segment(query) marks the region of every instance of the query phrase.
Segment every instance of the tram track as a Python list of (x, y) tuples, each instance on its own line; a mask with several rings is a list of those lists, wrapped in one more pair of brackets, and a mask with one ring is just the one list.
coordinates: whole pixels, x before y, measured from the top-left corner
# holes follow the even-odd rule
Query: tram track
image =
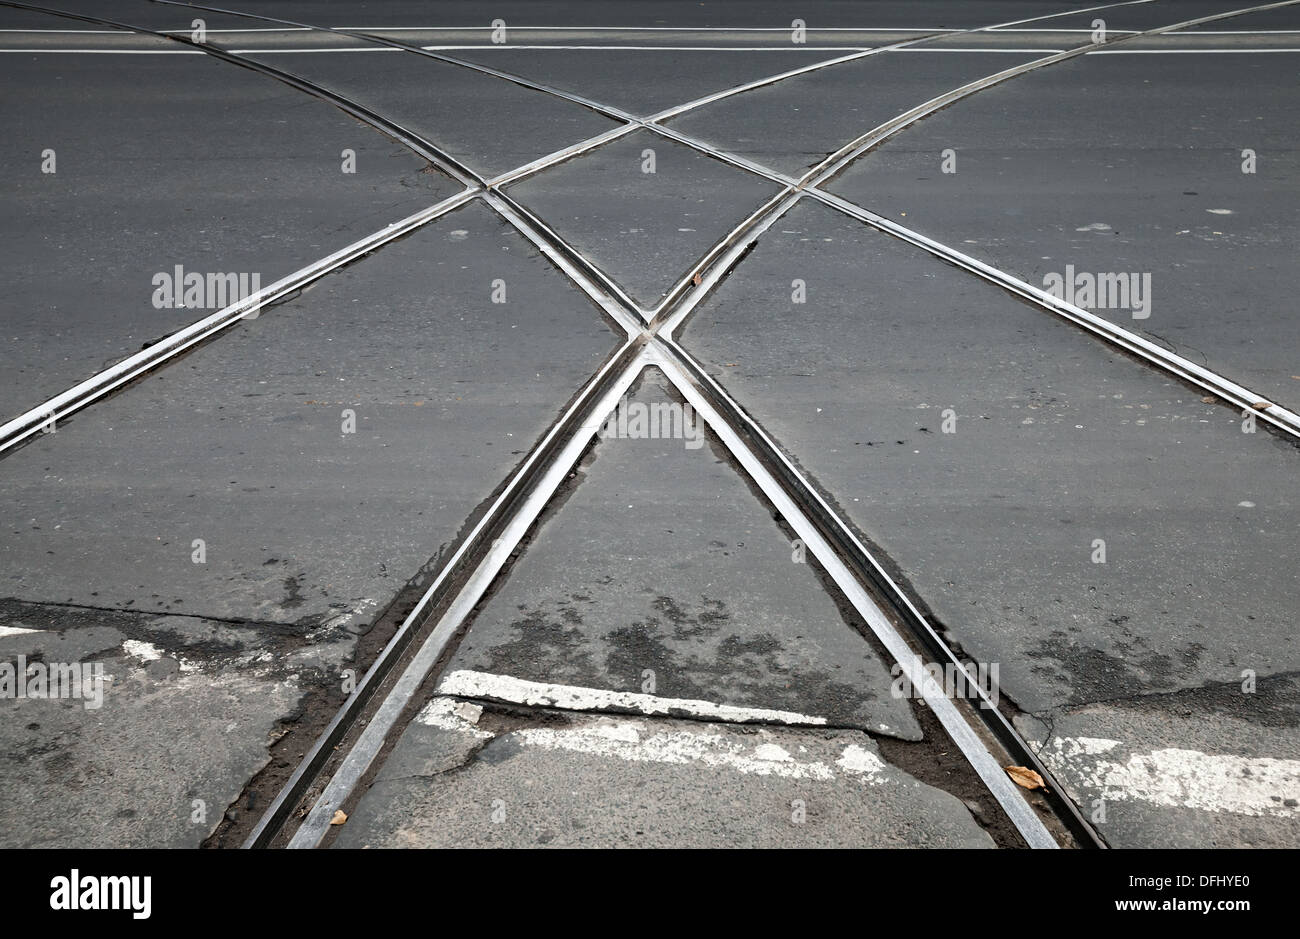
[[(951, 89), (896, 116), (848, 142), (799, 177), (795, 178), (666, 126), (662, 122), (708, 104), (787, 79), (876, 54), (914, 47), (937, 39), (1009, 28), (1065, 16), (1132, 4), (1116, 3), (964, 30), (940, 32), (820, 62), (726, 89), (644, 117), (511, 73), (429, 51), (414, 45), (364, 32), (325, 27), (176, 0), (150, 0), (161, 5), (188, 7), (282, 24), (297, 29), (322, 29), (400, 49), (501, 79), (586, 107), (609, 118), (626, 122), (624, 127), (574, 145), (482, 184), (496, 190), (641, 128), (783, 187), (705, 254), (654, 307), (644, 311), (624, 293), (620, 299), (650, 325), (666, 321), (669, 336), (721, 277), (708, 274), (722, 257), (737, 257), (736, 245), (747, 246), (806, 195), (887, 235), (908, 242), (965, 271), (993, 283), (1140, 359), (1258, 418), (1277, 430), (1300, 438), (1300, 414), (1230, 378), (1194, 362), (1142, 336), (1034, 286), (1009, 273), (821, 188), (856, 160), (911, 125), (971, 95), (1033, 71), (1125, 43), (1243, 15), (1292, 5), (1298, 0), (1286, 0), (1189, 19), (1146, 30), (1125, 32), (1026, 62)], [(513, 208), (527, 215), (534, 226), (546, 226), (516, 203)], [(600, 277), (607, 289), (623, 292), (612, 280)], [(695, 301), (680, 302), (694, 285)], [(554, 242), (560, 236), (546, 228)]]
[[(654, 364), (691, 401), (756, 483), (777, 506), (787, 522), (808, 539), (811, 549), (877, 636), (922, 691), (925, 700), (1030, 847), (1055, 847), (1058, 843), (1006, 775), (970, 717), (959, 712), (956, 702), (927, 681), (914, 638), (910, 644), (841, 560), (841, 548), (833, 548), (805, 510), (814, 491), (804, 481), (779, 483), (709, 400), (699, 394), (707, 388), (712, 399), (730, 402), (716, 385), (692, 383), (677, 363), (684, 363), (699, 375), (703, 371), (675, 344), (663, 346), (655, 330), (647, 329), (643, 337), (653, 343), (628, 364), (603, 402), (611, 407), (643, 369)], [(598, 423), (591, 423), (584, 434), (574, 434), (564, 452), (566, 457), (528, 499), (530, 510), (514, 517), (507, 526), (510, 536), (499, 538), (480, 560), (460, 594), (438, 622), (366, 725), (287, 844), (291, 847), (314, 847), (327, 835), (332, 816), (345, 804), (378, 756), (394, 727), (466, 618), (554, 493), (559, 481), (590, 443)], [(694, 275), (682, 281), (654, 311), (642, 310), (604, 276), (586, 277), (595, 267), (536, 216), (520, 217), (526, 211), (500, 192), (485, 191), (484, 199), (542, 249), (551, 248), (568, 264), (578, 261), (577, 269), (561, 266), (574, 283), (599, 302), (615, 294), (628, 315), (649, 323), (684, 296), (686, 285), (699, 279)], [(793, 186), (752, 215), (706, 255), (706, 261), (722, 253), (737, 261), (756, 237), (800, 198)], [(248, 847), (265, 846), (288, 813), (293, 789), (302, 788), (309, 771), (302, 767), (245, 843)], [(1045, 790), (1057, 803), (1050, 807), (1080, 844), (1102, 844), (1054, 783)], [(1016, 764), (1036, 767), (1047, 781), (1053, 778), (1003, 717), (995, 737)], [(940, 647), (955, 664), (957, 658), (932, 632), (928, 653)], [(904, 602), (893, 607), (905, 609), (912, 606), (898, 590)], [(867, 555), (868, 562), (883, 575), (883, 570)], [(323, 745), (313, 751), (323, 755)]]
[[(583, 152), (654, 121), (644, 118), (595, 144), (589, 140), (535, 161), (532, 169), (488, 180), (403, 128), (322, 87), (290, 75), (296, 88), (321, 96), (398, 139), (467, 187), (463, 192), (406, 220), (411, 226), (316, 273), (310, 280), (478, 196), (525, 236), (629, 334), (622, 347), (583, 388), (575, 402), (531, 452), (496, 503), (444, 567), (365, 678), (353, 699), (340, 711), (246, 843), (253, 847), (269, 843), (338, 741), (366, 702), (432, 609), (445, 600), (446, 609), (362, 733), (289, 844), (300, 847), (318, 843), (335, 808), (342, 804), (380, 751), (387, 736), (464, 621), (592, 439), (600, 419), (645, 367), (658, 367), (704, 417), (730, 451), (793, 526), (905, 670), (920, 668), (919, 652), (957, 662), (957, 657), (876, 559), (760, 427), (671, 336), (676, 329), (767, 228), (807, 195), (904, 241), (923, 237), (817, 188), (851, 161), (903, 127), (959, 98), (933, 99), (905, 123), (881, 125), (795, 180), (673, 132), (664, 134), (710, 155), (784, 185), (785, 189), (754, 212), (705, 255), (653, 310), (642, 309), (592, 261), (499, 188)], [(999, 767), (971, 716), (940, 692), (928, 689), (926, 699), (1031, 846), (1054, 847), (1056, 842)], [(1047, 781), (1052, 810), (1080, 844), (1102, 844), (1004, 716), (992, 709), (1000, 720), (983, 720), (984, 728), (1021, 765), (1036, 767)], [(1045, 305), (1030, 287), (936, 242), (911, 242), (964, 268)], [(235, 314), (169, 354), (174, 356), (240, 318)], [(1289, 0), (1188, 22), (1194, 24), (1297, 2)], [(1282, 409), (1256, 408), (1281, 429), (1290, 429)], [(221, 50), (220, 56), (252, 68), (234, 54)], [(458, 588), (450, 590), (454, 572), (465, 573)], [(1084, 53), (1073, 49), (1041, 64)], [(917, 670), (914, 684), (926, 690), (925, 677)], [(279, 68), (258, 67), (281, 81)], [(28, 4), (4, 3), (9, 6), (52, 12)], [(1181, 28), (1176, 24), (1134, 36)], [(106, 395), (130, 376), (99, 392)], [(288, 285), (276, 297), (298, 289)]]

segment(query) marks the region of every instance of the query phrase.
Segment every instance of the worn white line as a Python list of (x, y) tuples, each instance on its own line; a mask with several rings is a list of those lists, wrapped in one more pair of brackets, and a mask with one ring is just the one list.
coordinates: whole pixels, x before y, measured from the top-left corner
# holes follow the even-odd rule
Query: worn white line
[(1040, 755), (1070, 786), (1099, 791), (1102, 799), (1109, 802), (1142, 802), (1166, 808), (1186, 808), (1215, 813), (1228, 813), (1257, 817), (1300, 818), (1300, 760), (1216, 754), (1181, 748), (1165, 748), (1142, 752), (1128, 752), (1120, 741), (1105, 738), (1069, 737), (1053, 739)]
[(733, 736), (692, 729), (656, 730), (642, 736), (642, 729), (631, 721), (557, 729), (547, 728), (526, 728), (513, 732), (512, 737), (525, 745), (551, 750), (560, 750), (617, 759), (627, 762), (685, 765), (698, 764), (714, 769), (724, 769), (744, 774), (832, 782), (837, 776), (836, 770), (872, 785), (886, 785), (888, 767), (874, 754), (860, 746), (847, 745), (833, 766), (821, 761), (802, 761), (779, 745), (768, 743), (743, 744)]
[(42, 632), (45, 630), (8, 626), (0, 626), (0, 639), (18, 635), (21, 635)]
[(441, 45), (420, 45), (420, 49), (428, 51), (481, 50), (497, 50), (506, 51), (515, 50), (614, 51), (687, 51), (730, 52), (762, 52), (766, 51), (789, 52), (860, 52), (869, 51), (876, 47), (834, 46), (763, 46), (759, 47), (678, 45), (640, 45), (542, 44), (476, 45), (445, 44)]
[[(774, 51), (789, 52), (789, 48), (751, 47), (549, 45), (421, 45), (420, 49), (427, 51), (488, 50), (643, 51), (753, 52)], [(394, 47), (370, 46), (366, 47), (275, 48), (226, 49), (229, 53), (241, 55), (270, 55), (393, 52), (410, 51)], [(36, 48), (0, 48), (0, 52), (63, 54), (122, 54), (199, 55), (206, 54), (196, 49), (158, 50), (126, 49), (58, 48), (40, 47)], [(944, 48), (916, 47), (893, 50), (899, 52), (1021, 54), (1059, 52), (1064, 50), (1039, 48)], [(817, 47), (803, 46), (793, 50), (799, 52), (827, 52), (857, 53), (874, 51), (873, 47), (830, 46)]]
[[(904, 774), (885, 763), (877, 754), (858, 744), (843, 745), (836, 760), (803, 760), (780, 745), (762, 737), (747, 739), (735, 733), (694, 727), (664, 726), (639, 719), (616, 720), (605, 718), (562, 728), (527, 728), (508, 733), (522, 745), (638, 762), (684, 765), (696, 764), (748, 774), (831, 782), (839, 775), (854, 777), (870, 785), (911, 782)], [(498, 736), (481, 729), (463, 715), (462, 705), (453, 698), (437, 697), (430, 701), (415, 718), (418, 723), (487, 741)]]
[(951, 53), (955, 52), (966, 53), (1011, 54), (1052, 53), (1059, 53), (1066, 50), (1054, 48), (1021, 48), (1017, 47), (1009, 48), (941, 47), (919, 46), (896, 50), (901, 53)]
[(712, 719), (728, 722), (762, 722), (792, 725), (825, 725), (827, 719), (794, 712), (752, 707), (741, 707), (701, 700), (665, 697), (648, 694), (612, 691), (585, 687), (531, 681), (506, 675), (459, 669), (444, 677), (437, 688), (440, 694), (500, 701), (524, 705), (583, 711), (629, 710), (648, 715), (670, 715)]
[(1250, 53), (1254, 54), (1263, 53), (1292, 52), (1300, 51), (1300, 48), (1265, 48), (1243, 49), (1210, 49), (1172, 49), (1150, 50), (1127, 49), (1117, 50), (1099, 50), (1087, 53), (1087, 55), (1131, 55), (1154, 54), (1231, 54)]
[[(508, 31), (611, 32), (629, 33), (648, 32), (672, 32), (791, 33), (791, 27), (729, 27), (689, 26), (685, 27), (607, 26), (519, 26), (507, 24)], [(813, 27), (808, 29), (807, 33), (832, 32), (869, 33), (876, 32), (953, 32), (962, 31), (954, 28), (932, 27), (902, 28), (898, 27)], [(351, 27), (335, 26), (327, 28), (377, 32), (445, 32), (460, 31), (491, 32), (490, 27), (479, 26), (407, 27)]]
[(198, 50), (180, 49), (153, 50), (137, 49), (81, 49), (77, 48), (69, 49), (45, 48), (0, 48), (0, 53), (45, 54), (103, 54), (126, 55), (201, 55), (206, 54)]

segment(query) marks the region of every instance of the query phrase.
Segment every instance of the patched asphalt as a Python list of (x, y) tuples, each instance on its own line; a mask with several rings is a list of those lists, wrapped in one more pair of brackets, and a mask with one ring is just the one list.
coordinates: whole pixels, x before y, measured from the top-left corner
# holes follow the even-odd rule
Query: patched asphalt
[(469, 721), (456, 712), (457, 698), (435, 697), (407, 728), (386, 764), (333, 843), (339, 847), (663, 847), (667, 848), (798, 847), (993, 848), (993, 843), (960, 800), (887, 764), (869, 736), (860, 732), (724, 726), (658, 719), (578, 715), (503, 722), (499, 730), (487, 729), (492, 717)]

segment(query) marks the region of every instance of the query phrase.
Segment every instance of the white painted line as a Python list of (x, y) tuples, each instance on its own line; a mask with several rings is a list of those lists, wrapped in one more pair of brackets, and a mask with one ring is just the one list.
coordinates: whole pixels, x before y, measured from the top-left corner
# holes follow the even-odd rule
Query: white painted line
[[(575, 45), (423, 45), (418, 48), (427, 51), (453, 52), (459, 50), (484, 50), (645, 51), (748, 52), (780, 51), (852, 53), (874, 51), (874, 47), (828, 46), (802, 46), (793, 50), (783, 47), (651, 46)], [(224, 50), (237, 55), (268, 55), (391, 52), (407, 51), (396, 47), (370, 46), (366, 47), (277, 48), (235, 48)], [(0, 48), (0, 52), (63, 54), (203, 55), (203, 51), (195, 49), (160, 50), (126, 49), (46, 48)], [(1057, 49), (1033, 48), (942, 48), (916, 47), (890, 51), (946, 53), (1050, 53), (1064, 51)]]
[[(847, 744), (833, 763), (817, 760), (801, 760), (784, 747), (756, 734), (751, 741), (736, 733), (689, 727), (666, 728), (638, 719), (621, 720), (604, 718), (562, 728), (527, 728), (510, 732), (509, 737), (523, 745), (548, 750), (578, 753), (631, 762), (682, 765), (700, 764), (711, 769), (723, 769), (749, 775), (832, 782), (839, 776), (852, 777), (868, 785), (905, 784), (909, 780), (899, 771), (893, 770), (875, 753), (857, 744)], [(418, 723), (487, 740), (497, 735), (481, 729), (457, 713), (455, 698), (435, 698), (415, 717)]]
[(1066, 50), (1054, 48), (968, 48), (918, 46), (897, 50), (901, 53), (948, 53), (952, 52), (971, 53), (1004, 54), (1059, 53)]
[(44, 48), (0, 48), (0, 53), (47, 54), (104, 54), (127, 55), (204, 55), (200, 50), (179, 49), (154, 50), (134, 49), (66, 49)]
[[(685, 765), (697, 763), (713, 769), (724, 769), (744, 774), (831, 782), (837, 777), (834, 768), (820, 761), (801, 761), (779, 745), (766, 743), (750, 746), (729, 735), (691, 729), (657, 730), (642, 737), (642, 732), (650, 729), (631, 722), (558, 729), (528, 728), (514, 732), (511, 736), (527, 746), (593, 755), (630, 762)], [(885, 784), (887, 766), (869, 751), (855, 745), (848, 745), (835, 765), (844, 773), (872, 785)]]
[(1120, 756), (1111, 753), (1124, 747), (1120, 741), (1101, 738), (1071, 737), (1053, 739), (1039, 755), (1073, 786), (1099, 791), (1104, 801), (1144, 802), (1152, 805), (1258, 817), (1300, 818), (1300, 760), (1213, 754), (1190, 749), (1166, 748)]
[(0, 626), (0, 639), (18, 635), (29, 634), (43, 632), (44, 630), (7, 626)]
[(832, 46), (764, 46), (760, 47), (677, 45), (589, 45), (555, 44), (471, 45), (445, 44), (441, 45), (420, 45), (421, 49), (429, 51), (482, 50), (544, 50), (548, 49), (570, 51), (580, 50), (599, 51), (698, 51), (721, 52), (760, 52), (767, 51), (790, 52), (857, 52), (872, 51), (874, 47)]
[(827, 719), (794, 712), (762, 708), (740, 707), (700, 700), (665, 697), (647, 694), (611, 691), (584, 687), (536, 682), (505, 675), (466, 670), (458, 670), (447, 675), (439, 684), (438, 694), (502, 701), (518, 704), (582, 711), (629, 710), (648, 715), (667, 715), (706, 718), (729, 722), (762, 722), (795, 725), (825, 725)]
[(451, 698), (438, 697), (431, 700), (414, 719), (419, 723), (436, 728), (470, 734), (478, 739), (491, 739), (495, 734), (482, 730), (466, 719), (460, 709), (461, 703)]
[(246, 55), (275, 54), (303, 54), (349, 52), (394, 52), (403, 51), (394, 47), (382, 46), (360, 46), (355, 47), (290, 48), (277, 49), (272, 48), (232, 49), (226, 50), (233, 54)]
[(1297, 52), (1300, 48), (1265, 48), (1243, 49), (1194, 49), (1171, 49), (1149, 50), (1128, 49), (1102, 50), (1086, 53), (1088, 55), (1130, 55), (1153, 54), (1223, 54)]
[[(646, 32), (718, 32), (739, 33), (756, 32), (791, 33), (790, 27), (637, 27), (603, 26), (518, 26), (508, 24), (508, 31), (611, 32), (629, 33)], [(492, 30), (486, 26), (398, 27), (353, 27), (336, 26), (327, 28), (345, 30), (375, 32), (441, 32), (468, 31), (488, 33)], [(870, 33), (877, 32), (934, 32), (938, 33), (962, 31), (953, 28), (931, 27), (902, 28), (897, 27), (814, 27), (806, 31), (810, 33), (831, 32)]]
[(123, 651), (145, 663), (159, 660), (163, 656), (163, 651), (151, 643), (145, 641), (127, 639), (122, 644)]

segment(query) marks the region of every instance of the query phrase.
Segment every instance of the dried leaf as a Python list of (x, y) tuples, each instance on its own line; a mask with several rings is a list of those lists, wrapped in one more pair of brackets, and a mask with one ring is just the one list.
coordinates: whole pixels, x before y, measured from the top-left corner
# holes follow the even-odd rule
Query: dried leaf
[(1272, 403), (1268, 401), (1255, 401), (1252, 406), (1257, 409), (1265, 410), (1271, 407)]
[(1004, 769), (1015, 783), (1023, 788), (1034, 790), (1044, 788), (1045, 784), (1043, 779), (1037, 772), (1021, 766), (1009, 766)]
[(336, 826), (344, 824), (347, 820), (348, 816), (341, 810), (336, 810), (330, 822), (330, 826)]
[(693, 277), (692, 281), (694, 285), (698, 286), (702, 284), (702, 278), (701, 274), (697, 273)]

